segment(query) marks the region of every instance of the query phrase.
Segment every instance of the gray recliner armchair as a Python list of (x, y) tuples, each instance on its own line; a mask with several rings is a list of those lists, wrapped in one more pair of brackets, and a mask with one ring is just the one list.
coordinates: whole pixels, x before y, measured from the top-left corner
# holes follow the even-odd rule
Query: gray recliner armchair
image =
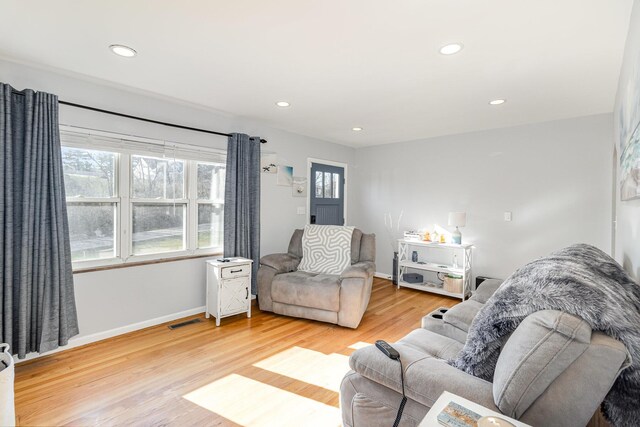
[(375, 234), (363, 234), (359, 229), (354, 229), (351, 244), (351, 265), (339, 275), (320, 274), (298, 271), (298, 266), (302, 258), (302, 242), (303, 230), (294, 230), (287, 253), (267, 255), (261, 258), (257, 278), (259, 308), (264, 311), (269, 311), (284, 315), (332, 323), (351, 328), (357, 328), (368, 306), (375, 269)]
[[(539, 311), (526, 317), (503, 345), (496, 366), (492, 383), (470, 375), (446, 363), (447, 359), (454, 359), (463, 347), (471, 323), (478, 312), (499, 285), (500, 281), (486, 281), (470, 299), (449, 309), (440, 309), (424, 317), (421, 328), (413, 331), (393, 345), (401, 354), (405, 375), (405, 390), (408, 398), (400, 426), (417, 426), (441, 394), (448, 391), (533, 426), (558, 427), (581, 427), (587, 424), (620, 373), (629, 363), (627, 350), (622, 343), (602, 333), (594, 331), (583, 319), (558, 311), (550, 310)], [(372, 345), (355, 351), (350, 358), (351, 371), (343, 379), (340, 392), (340, 401), (344, 427), (387, 427), (393, 424), (401, 399), (400, 364), (389, 359)]]

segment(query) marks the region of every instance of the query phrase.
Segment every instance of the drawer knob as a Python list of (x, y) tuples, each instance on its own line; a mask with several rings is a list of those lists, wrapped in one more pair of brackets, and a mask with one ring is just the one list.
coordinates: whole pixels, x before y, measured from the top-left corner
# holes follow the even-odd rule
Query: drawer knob
[(238, 269), (240, 270), (232, 270), (229, 272), (233, 273), (237, 273), (242, 272), (242, 269)]

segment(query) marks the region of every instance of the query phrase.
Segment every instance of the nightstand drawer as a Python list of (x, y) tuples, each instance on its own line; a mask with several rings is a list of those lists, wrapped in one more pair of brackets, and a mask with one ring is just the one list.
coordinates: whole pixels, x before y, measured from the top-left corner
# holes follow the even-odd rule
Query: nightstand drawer
[(224, 279), (237, 277), (248, 276), (251, 270), (251, 264), (244, 264), (246, 265), (232, 266), (221, 268), (221, 277)]

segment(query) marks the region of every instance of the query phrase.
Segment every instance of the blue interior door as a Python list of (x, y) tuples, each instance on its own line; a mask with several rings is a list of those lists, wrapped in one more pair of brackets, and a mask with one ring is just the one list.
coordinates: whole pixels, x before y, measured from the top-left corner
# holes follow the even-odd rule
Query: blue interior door
[(312, 163), (310, 185), (310, 224), (333, 225), (344, 225), (344, 168), (316, 163)]

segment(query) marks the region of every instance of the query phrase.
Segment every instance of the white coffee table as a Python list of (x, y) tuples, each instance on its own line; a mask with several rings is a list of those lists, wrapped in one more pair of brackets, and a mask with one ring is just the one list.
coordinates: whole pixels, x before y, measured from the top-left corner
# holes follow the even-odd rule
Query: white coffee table
[(442, 427), (442, 426), (437, 419), (438, 414), (452, 401), (461, 405), (483, 416), (495, 416), (508, 421), (517, 427), (532, 427), (526, 424), (508, 417), (495, 411), (491, 410), (471, 401), (446, 391), (444, 391), (421, 422), (418, 427)]

